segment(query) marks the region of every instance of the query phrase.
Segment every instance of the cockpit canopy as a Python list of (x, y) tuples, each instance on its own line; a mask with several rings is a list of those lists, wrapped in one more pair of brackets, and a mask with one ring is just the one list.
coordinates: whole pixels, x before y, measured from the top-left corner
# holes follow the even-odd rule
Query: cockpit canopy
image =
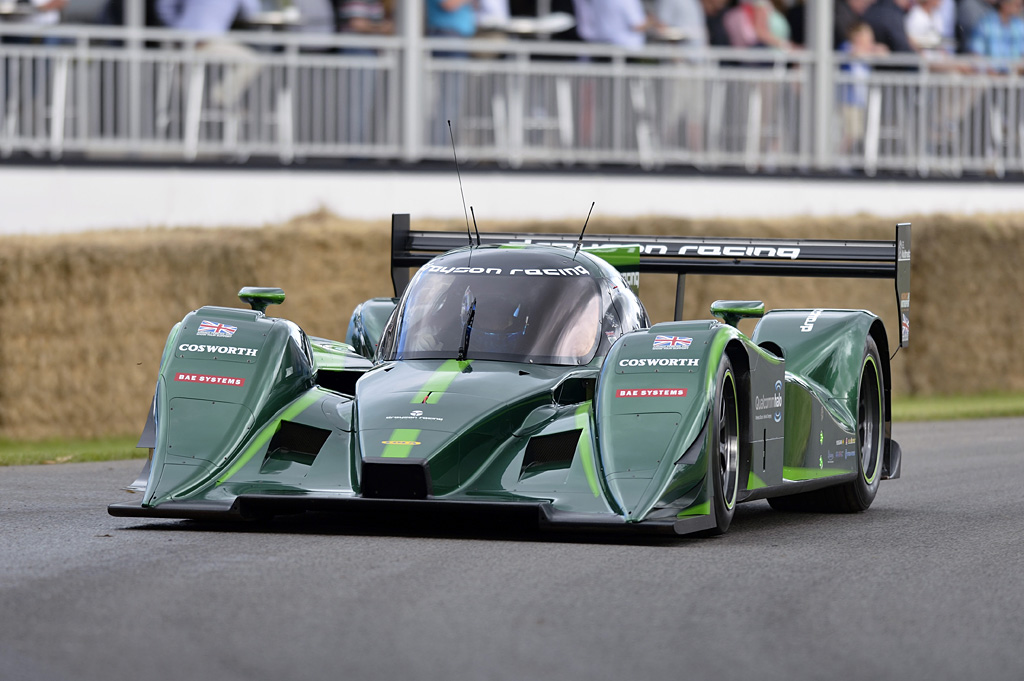
[(624, 333), (650, 326), (645, 310), (619, 273), (611, 266), (582, 252), (574, 257), (572, 250), (542, 247), (511, 248), (485, 247), (458, 251), (440, 256), (422, 267), (410, 283), (384, 333), (379, 352), (382, 360), (439, 359), (477, 359), (560, 365), (588, 364)]

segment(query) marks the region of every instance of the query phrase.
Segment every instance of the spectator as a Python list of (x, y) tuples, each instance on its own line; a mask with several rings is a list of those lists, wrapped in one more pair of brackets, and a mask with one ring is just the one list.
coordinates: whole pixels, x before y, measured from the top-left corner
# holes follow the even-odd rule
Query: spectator
[(708, 42), (707, 20), (705, 16), (704, 8), (699, 0), (657, 0), (655, 7), (655, 16), (658, 24), (678, 32), (682, 37), (686, 46), (700, 50), (707, 46)]
[[(60, 12), (67, 4), (68, 0), (30, 0), (34, 11), (17, 20), (18, 23), (39, 26), (54, 26), (60, 22)], [(10, 44), (29, 44), (38, 40), (30, 36), (23, 36), (13, 35), (3, 37), (2, 42)], [(65, 41), (48, 35), (40, 41), (45, 44), (59, 44)]]
[(592, 27), (593, 33), (591, 41), (610, 44), (632, 49), (642, 48), (645, 44), (647, 30), (655, 25), (655, 21), (647, 16), (641, 0), (590, 0), (592, 12)]
[(590, 42), (597, 40), (594, 28), (595, 18), (592, 4), (592, 0), (573, 0), (574, 14), (576, 21), (576, 34), (581, 41)]
[(708, 41), (710, 45), (717, 46), (729, 46), (730, 42), (728, 32), (725, 26), (724, 19), (727, 10), (728, 0), (701, 0), (706, 18)]
[[(349, 116), (346, 127), (347, 140), (355, 144), (372, 144), (378, 137), (373, 129), (374, 121), (383, 119), (374, 115), (377, 94), (384, 92), (377, 82), (379, 71), (371, 68), (352, 69), (349, 81), (347, 109)], [(341, 33), (361, 35), (385, 35), (393, 32), (393, 23), (382, 0), (341, 0), (337, 5), (338, 28)], [(375, 56), (377, 51), (371, 48), (352, 47), (341, 50), (346, 54), (369, 56)]]
[[(341, 0), (337, 3), (338, 31), (345, 33), (367, 35), (384, 35), (393, 33), (394, 26), (383, 0)], [(371, 49), (370, 54), (374, 53)]]
[(297, 10), (301, 23), (293, 28), (299, 32), (308, 34), (333, 35), (336, 30), (336, 12), (332, 0), (291, 0), (291, 6)]
[[(473, 37), (477, 30), (474, 0), (426, 0), (426, 17), (427, 35), (437, 37)], [(444, 145), (449, 139), (449, 121), (454, 122), (459, 119), (467, 74), (459, 70), (442, 68), (437, 75), (437, 96), (435, 109), (437, 115), (431, 124), (431, 142), (437, 146)], [(468, 58), (468, 53), (461, 51), (439, 51), (434, 53), (435, 57), (458, 59)]]
[(842, 70), (849, 75), (851, 82), (843, 86), (841, 92), (843, 130), (841, 151), (844, 155), (859, 152), (865, 135), (868, 92), (868, 81), (871, 71), (871, 66), (867, 60), (871, 57), (888, 54), (888, 48), (884, 45), (875, 42), (873, 30), (866, 22), (859, 22), (850, 29), (848, 40), (841, 45), (841, 51), (849, 55), (849, 59), (842, 64)]
[(444, 37), (473, 37), (476, 32), (476, 13), (474, 9), (474, 0), (426, 0), (426, 14), (427, 34), (431, 36)]
[(918, 0), (905, 16), (905, 30), (908, 38), (915, 50), (926, 56), (934, 56), (945, 52), (943, 44), (947, 32), (941, 10), (942, 0)]
[[(258, 14), (261, 10), (260, 0), (157, 0), (156, 11), (161, 22), (167, 27), (222, 36), (230, 30), (236, 19)], [(220, 58), (231, 64), (231, 77), (225, 77), (210, 87), (210, 100), (214, 105), (229, 107), (236, 105), (251, 82), (258, 75), (259, 67), (250, 48), (228, 39), (212, 37), (197, 44), (197, 48)]]
[(750, 47), (772, 47), (787, 50), (791, 45), (790, 38), (791, 34), (788, 22), (771, 0), (742, 0), (741, 4), (728, 11), (724, 19), (725, 25), (730, 37), (730, 42), (733, 47), (745, 48)]
[[(666, 83), (664, 107), (664, 119), (666, 123), (665, 138), (670, 141), (682, 138), (691, 150), (700, 151), (703, 147), (704, 121), (706, 102), (705, 95), (705, 83), (699, 78), (683, 78)], [(704, 56), (708, 43), (707, 23), (702, 4), (697, 0), (659, 0), (655, 6), (655, 16), (660, 26), (675, 32), (683, 39), (683, 53), (692, 63), (697, 62)]]
[(995, 0), (959, 0), (956, 12), (956, 36), (961, 52), (970, 52), (969, 44), (975, 28), (985, 14), (993, 8)]
[[(125, 15), (124, 8), (125, 0), (107, 0), (100, 12), (96, 18), (97, 23), (108, 25), (123, 25), (125, 22)], [(145, 0), (144, 5), (144, 22), (146, 26), (153, 27), (162, 27), (164, 26), (159, 17), (156, 5), (164, 0)]]
[(767, 47), (773, 47), (779, 49), (790, 49), (792, 45), (792, 37), (791, 28), (782, 10), (786, 7), (783, 0), (745, 0), (743, 1), (754, 9), (754, 24), (758, 37), (759, 45)]
[(791, 40), (794, 45), (803, 46), (806, 41), (805, 27), (806, 21), (806, 5), (805, 0), (795, 0), (788, 9), (785, 10), (785, 17), (790, 26), (791, 32)]
[(60, 21), (60, 11), (64, 9), (68, 3), (68, 0), (31, 0), (31, 4), (37, 11), (26, 20), (37, 25), (57, 25)]
[(909, 5), (909, 0), (876, 0), (863, 14), (864, 21), (870, 25), (874, 32), (876, 42), (883, 44), (893, 53), (911, 53), (915, 50), (907, 37), (904, 20), (905, 16), (905, 8)]
[(939, 0), (939, 16), (940, 14), (943, 30), (943, 38), (947, 45), (955, 45), (956, 38), (957, 4), (957, 0)]
[(863, 21), (863, 17), (868, 8), (873, 4), (875, 0), (836, 0), (834, 11), (834, 49), (840, 49), (848, 40), (852, 30), (856, 25)]
[(1024, 9), (1024, 0), (997, 0), (994, 8), (984, 15), (975, 28), (970, 40), (969, 48), (972, 53), (994, 59), (993, 69), (997, 72), (1004, 73), (1010, 71), (1011, 63), (1024, 57), (1024, 18), (1020, 15)]
[[(508, 0), (478, 0), (476, 9), (477, 15), (478, 36), (491, 38), (498, 37), (494, 33), (503, 34), (502, 30), (510, 18), (510, 8)], [(484, 31), (489, 33), (485, 36), (479, 35)]]
[(184, 30), (221, 34), (228, 32), (237, 18), (258, 14), (262, 10), (260, 0), (156, 0), (156, 11), (162, 24), (168, 27)]

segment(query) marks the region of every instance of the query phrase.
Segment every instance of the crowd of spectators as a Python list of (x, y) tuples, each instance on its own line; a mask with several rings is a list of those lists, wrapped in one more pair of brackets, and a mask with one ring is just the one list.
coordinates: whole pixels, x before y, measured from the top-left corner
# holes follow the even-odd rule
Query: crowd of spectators
[[(544, 0), (542, 8), (573, 17), (574, 27), (550, 37), (557, 40), (576, 40), (635, 49), (652, 42), (677, 43), (691, 49), (711, 46), (797, 50), (804, 48), (808, 37), (805, 25), (808, 0)], [(834, 49), (849, 50), (851, 35), (869, 26), (875, 42), (894, 54), (917, 54), (932, 61), (944, 55), (971, 54), (988, 57), (1007, 63), (1024, 58), (1024, 0), (834, 0)], [(287, 8), (294, 16), (287, 30), (326, 33), (388, 34), (394, 31), (394, 15), (401, 7), (399, 0), (143, 0), (147, 25), (216, 32), (245, 27), (270, 9)], [(538, 15), (538, 0), (424, 0), (426, 36), (495, 37), (512, 18)], [(22, 15), (34, 23), (55, 23), (69, 0), (15, 0), (21, 5), (35, 9)], [(98, 20), (107, 23), (122, 23), (125, 0), (106, 0)]]

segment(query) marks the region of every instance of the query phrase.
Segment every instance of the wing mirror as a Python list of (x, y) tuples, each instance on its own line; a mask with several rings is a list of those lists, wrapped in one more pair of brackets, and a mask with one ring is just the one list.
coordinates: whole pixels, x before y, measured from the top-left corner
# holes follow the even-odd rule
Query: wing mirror
[(740, 319), (747, 318), (760, 318), (764, 316), (765, 307), (763, 301), (741, 301), (719, 300), (712, 303), (711, 308), (711, 312), (714, 317), (722, 319), (725, 324), (736, 327)]
[(285, 298), (285, 293), (282, 288), (264, 287), (244, 287), (238, 292), (238, 296), (242, 302), (249, 304), (253, 310), (263, 313), (270, 304), (280, 304), (284, 302)]

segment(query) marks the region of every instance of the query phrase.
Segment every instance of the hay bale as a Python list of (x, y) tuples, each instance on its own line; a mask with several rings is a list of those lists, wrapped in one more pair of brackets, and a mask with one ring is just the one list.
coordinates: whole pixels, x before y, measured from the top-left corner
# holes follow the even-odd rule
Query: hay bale
[[(352, 307), (367, 298), (390, 294), (389, 221), (351, 222), (322, 211), (281, 224), (259, 228), (139, 230), (38, 237), (0, 237), (0, 436), (9, 438), (94, 437), (137, 433), (144, 421), (167, 331), (188, 312), (203, 305), (242, 306), (235, 294), (244, 285), (280, 286), (287, 291), (287, 302), (268, 311), (293, 320), (313, 335), (342, 339)], [(1024, 374), (1016, 360), (1024, 350), (1024, 336), (1012, 314), (1024, 285), (1024, 269), (1015, 262), (1024, 249), (1024, 233), (1019, 215), (977, 217), (935, 216), (908, 218), (914, 222), (912, 346), (893, 362), (896, 395), (926, 395), (1024, 389)], [(898, 327), (893, 283), (888, 281), (690, 275), (686, 283), (686, 318), (709, 318), (709, 304), (717, 298), (762, 299), (768, 307), (863, 307), (881, 314), (893, 339)], [(588, 228), (589, 233), (872, 239), (892, 238), (895, 222), (869, 218), (725, 221), (640, 217), (628, 219), (594, 218)], [(672, 318), (675, 276), (644, 275), (640, 294), (655, 322)], [(580, 222), (538, 222), (486, 224), (494, 231), (576, 232)], [(963, 341), (950, 343), (950, 329), (986, 329), (969, 337), (973, 347), (965, 353)], [(414, 228), (462, 230), (465, 223), (414, 220)], [(749, 334), (754, 324), (747, 320), (741, 328)]]

